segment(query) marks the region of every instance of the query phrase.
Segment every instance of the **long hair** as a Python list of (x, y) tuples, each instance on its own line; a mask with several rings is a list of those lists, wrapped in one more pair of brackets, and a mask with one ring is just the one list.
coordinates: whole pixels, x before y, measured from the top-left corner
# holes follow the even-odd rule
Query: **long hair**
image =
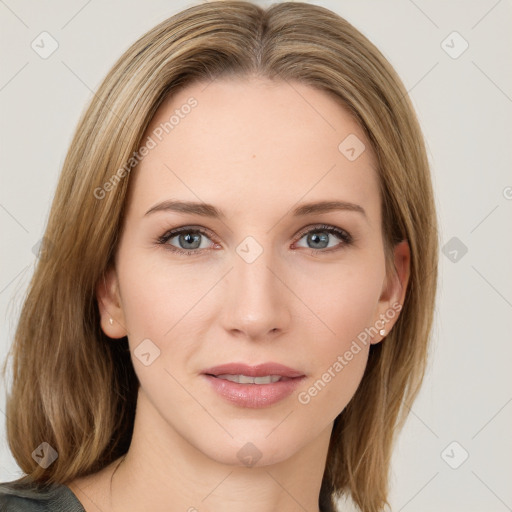
[[(427, 364), (437, 282), (437, 224), (429, 166), (423, 138), (412, 104), (399, 77), (379, 50), (345, 19), (325, 8), (298, 2), (277, 3), (265, 9), (247, 1), (220, 1), (193, 6), (169, 18), (146, 33), (125, 52), (109, 72), (80, 119), (61, 172), (44, 236), (44, 257), (39, 258), (27, 291), (12, 347), (12, 388), (7, 397), (7, 438), (12, 454), (28, 480), (41, 484), (64, 483), (98, 471), (127, 452), (131, 440), (139, 382), (133, 369), (126, 337), (114, 343), (101, 330), (95, 287), (114, 260), (120, 230), (133, 160), (149, 122), (164, 98), (196, 81), (210, 81), (223, 76), (245, 77), (252, 76), (309, 84), (339, 101), (359, 121), (377, 157), (387, 269), (392, 272), (391, 249), (398, 241), (408, 240), (411, 251), (411, 271), (403, 308), (395, 326), (382, 342), (371, 346), (366, 370), (356, 393), (334, 422), (320, 496), (321, 510), (335, 510), (335, 499), (348, 495), (364, 512), (380, 512), (387, 503), (390, 462), (395, 435), (401, 429), (421, 385)], [(36, 463), (31, 453), (44, 441), (56, 450), (58, 457), (47, 469)]]

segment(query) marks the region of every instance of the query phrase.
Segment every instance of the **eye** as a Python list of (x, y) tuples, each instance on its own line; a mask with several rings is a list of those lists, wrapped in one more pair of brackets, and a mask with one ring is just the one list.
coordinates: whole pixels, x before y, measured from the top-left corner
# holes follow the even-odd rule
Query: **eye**
[[(202, 228), (196, 228), (192, 226), (183, 226), (185, 227), (175, 229), (168, 231), (156, 240), (157, 243), (164, 246), (173, 252), (189, 256), (197, 254), (208, 248), (208, 244), (204, 239), (210, 240), (210, 232)], [(333, 252), (351, 244), (353, 240), (352, 236), (345, 230), (329, 225), (318, 225), (301, 232), (299, 236), (299, 241), (305, 238), (307, 244), (311, 245), (305, 249), (311, 249), (312, 254), (316, 255), (323, 252)], [(334, 243), (333, 236), (342, 242)]]
[[(305, 248), (308, 249), (313, 249), (312, 253), (325, 252), (333, 252), (351, 244), (352, 244), (353, 240), (350, 234), (345, 230), (329, 225), (319, 225), (301, 232), (299, 241), (305, 238), (307, 244), (311, 244)], [(332, 238), (332, 234), (342, 242), (337, 244)], [(327, 251), (323, 249), (329, 249)]]
[[(165, 245), (172, 251), (180, 254), (191, 255), (197, 254), (208, 247), (208, 244), (203, 244), (201, 238), (201, 237), (206, 238), (209, 233), (202, 229), (185, 226), (187, 227), (180, 228), (166, 232), (165, 234), (158, 238), (157, 243)], [(170, 242), (174, 240), (175, 238), (177, 246)]]

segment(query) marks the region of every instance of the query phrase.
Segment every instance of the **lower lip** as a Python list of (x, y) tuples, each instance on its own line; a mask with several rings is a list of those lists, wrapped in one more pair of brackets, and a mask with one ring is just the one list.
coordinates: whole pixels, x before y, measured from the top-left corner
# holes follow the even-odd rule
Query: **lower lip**
[(208, 380), (215, 391), (221, 396), (235, 405), (241, 407), (258, 409), (270, 406), (282, 400), (290, 395), (304, 380), (305, 376), (290, 379), (290, 380), (266, 384), (241, 384), (208, 375), (202, 374)]

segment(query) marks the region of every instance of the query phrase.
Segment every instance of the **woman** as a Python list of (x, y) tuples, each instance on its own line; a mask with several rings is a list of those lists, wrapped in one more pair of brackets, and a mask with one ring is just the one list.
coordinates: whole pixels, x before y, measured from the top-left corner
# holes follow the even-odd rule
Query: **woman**
[(6, 510), (35, 510), (46, 500), (50, 508), (82, 511), (153, 510), (334, 511), (337, 497), (348, 496), (364, 511), (380, 511), (387, 503), (389, 466), (394, 441), (420, 388), (426, 363), (437, 279), (437, 230), (429, 169), (420, 128), (403, 84), (379, 50), (345, 20), (325, 8), (296, 2), (278, 4), (265, 9), (248, 2), (207, 2), (185, 10), (156, 26), (129, 48), (108, 74), (81, 120), (64, 163), (46, 231), (47, 254), (38, 263), (19, 321), (13, 347), (13, 382), (7, 405), (9, 447), (26, 477), (2, 485), (0, 499)]

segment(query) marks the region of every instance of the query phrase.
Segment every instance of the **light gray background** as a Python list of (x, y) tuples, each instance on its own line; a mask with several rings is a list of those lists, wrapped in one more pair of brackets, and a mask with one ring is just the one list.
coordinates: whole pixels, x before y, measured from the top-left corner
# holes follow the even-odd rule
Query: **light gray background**
[[(398, 443), (393, 459), (391, 501), (394, 512), (431, 511), (497, 512), (512, 510), (511, 467), (512, 388), (511, 384), (512, 278), (512, 226), (512, 5), (510, 1), (483, 0), (475, 1), (408, 0), (388, 1), (311, 1), (340, 13), (375, 43), (395, 67), (408, 89), (425, 134), (433, 174), (441, 231), (441, 245), (450, 244), (440, 255), (440, 283), (436, 313), (433, 353), (425, 383)], [(35, 261), (33, 247), (42, 237), (58, 176), (80, 113), (113, 63), (136, 38), (164, 19), (195, 2), (64, 0), (38, 3), (15, 0), (0, 0), (1, 38), (0, 104), (1, 108), (1, 173), (0, 206), (1, 239), (0, 300), (1, 318), (0, 361), (4, 361)], [(0, 389), (0, 481), (8, 481), (22, 475), (8, 449), (5, 437), (4, 382)], [(60, 46), (51, 56), (43, 60), (30, 46), (42, 31), (48, 31)], [(451, 32), (457, 31), (470, 46), (455, 59), (465, 42)], [(457, 469), (451, 468), (461, 462), (466, 451), (470, 457)], [(460, 243), (468, 248), (464, 255)]]

